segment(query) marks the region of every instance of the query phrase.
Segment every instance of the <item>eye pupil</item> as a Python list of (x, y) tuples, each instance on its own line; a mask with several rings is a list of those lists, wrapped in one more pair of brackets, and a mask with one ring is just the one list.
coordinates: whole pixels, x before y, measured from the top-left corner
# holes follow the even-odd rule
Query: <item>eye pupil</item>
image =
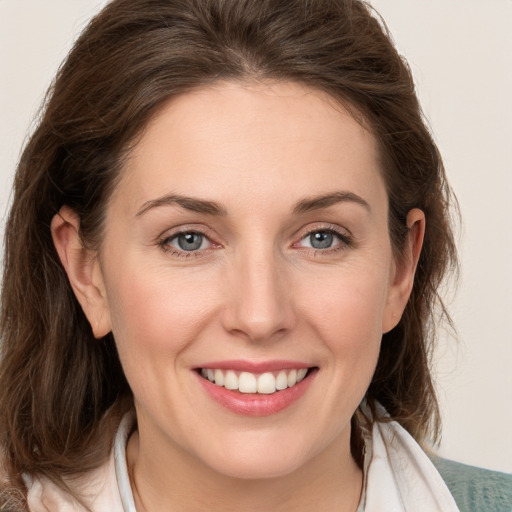
[(196, 233), (185, 233), (180, 235), (179, 234), (177, 241), (180, 248), (185, 251), (193, 251), (198, 249), (201, 247), (203, 239), (203, 235)]
[(310, 234), (310, 242), (312, 247), (316, 249), (323, 249), (331, 247), (334, 241), (334, 237), (332, 233), (325, 231), (318, 231)]

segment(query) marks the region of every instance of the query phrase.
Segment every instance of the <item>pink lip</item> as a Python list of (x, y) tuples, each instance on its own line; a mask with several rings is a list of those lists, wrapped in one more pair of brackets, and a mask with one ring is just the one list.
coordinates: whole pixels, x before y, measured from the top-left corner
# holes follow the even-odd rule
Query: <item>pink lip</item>
[(214, 369), (221, 369), (226, 370), (230, 369), (240, 371), (245, 371), (257, 374), (285, 369), (299, 369), (311, 367), (313, 365), (307, 363), (287, 360), (277, 360), (257, 362), (246, 360), (225, 360), (219, 361), (209, 362), (199, 366), (197, 368)]
[[(195, 372), (199, 383), (211, 398), (216, 402), (232, 412), (241, 415), (256, 417), (268, 416), (284, 410), (298, 400), (304, 395), (319, 371), (316, 368), (309, 372), (306, 378), (297, 384), (289, 388), (269, 395), (253, 393), (245, 394), (238, 391), (228, 390), (211, 382)], [(255, 373), (259, 373), (264, 371), (272, 371), (276, 369), (291, 368), (304, 368), (308, 365), (296, 366), (286, 366), (281, 365), (276, 368), (265, 362), (263, 371), (261, 365), (256, 365), (258, 369), (248, 370), (246, 364), (236, 368), (232, 365), (226, 367), (208, 364), (207, 368), (216, 368), (223, 369), (227, 368), (244, 371), (251, 371)]]

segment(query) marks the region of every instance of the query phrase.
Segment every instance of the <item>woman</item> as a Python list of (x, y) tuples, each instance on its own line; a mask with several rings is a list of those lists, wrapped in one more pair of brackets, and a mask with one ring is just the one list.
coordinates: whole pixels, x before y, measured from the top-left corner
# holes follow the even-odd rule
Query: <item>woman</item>
[(448, 214), (450, 194), (438, 152), (422, 120), (410, 75), (382, 27), (363, 3), (350, 1), (162, 0), (115, 0), (87, 27), (59, 73), (40, 123), (21, 158), (7, 231), (2, 320), (3, 355), (0, 373), (1, 431), (7, 495), (21, 494), (28, 510), (311, 510), (459, 510), (445, 482), (418, 444), (439, 434), (438, 408), (428, 366), (435, 298), (443, 274), (457, 264)]

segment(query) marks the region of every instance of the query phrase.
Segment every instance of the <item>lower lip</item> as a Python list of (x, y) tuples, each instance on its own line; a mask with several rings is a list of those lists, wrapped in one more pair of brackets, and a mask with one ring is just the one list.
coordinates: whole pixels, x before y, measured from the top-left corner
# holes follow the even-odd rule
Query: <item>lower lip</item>
[(309, 372), (306, 378), (297, 384), (287, 389), (270, 394), (262, 394), (252, 393), (246, 394), (224, 388), (213, 383), (196, 373), (200, 383), (211, 398), (224, 407), (234, 413), (241, 415), (258, 417), (259, 416), (268, 416), (279, 412), (287, 408), (302, 397), (312, 382), (317, 373), (317, 369)]

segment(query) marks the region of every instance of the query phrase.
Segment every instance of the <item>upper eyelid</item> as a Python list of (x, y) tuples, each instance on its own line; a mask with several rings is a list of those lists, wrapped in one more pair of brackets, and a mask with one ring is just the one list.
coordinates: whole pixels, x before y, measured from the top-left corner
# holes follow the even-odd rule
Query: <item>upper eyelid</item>
[(342, 237), (348, 238), (352, 238), (352, 234), (350, 230), (344, 227), (335, 224), (329, 223), (323, 223), (310, 223), (303, 227), (297, 231), (296, 238), (300, 240), (305, 237), (312, 233), (320, 231), (328, 231), (338, 235)]
[(191, 233), (196, 233), (204, 236), (211, 241), (215, 237), (211, 229), (206, 226), (197, 224), (191, 224), (189, 225), (180, 226), (173, 228), (169, 228), (161, 232), (161, 234), (156, 238), (159, 240), (163, 240), (173, 238), (182, 234)]
[[(189, 251), (192, 252), (198, 252), (206, 250), (212, 247), (219, 247), (220, 245), (212, 240), (211, 238), (204, 233), (199, 231), (185, 230), (187, 231), (179, 231), (175, 233), (169, 235), (165, 235), (158, 240), (158, 245), (166, 245), (176, 240), (179, 236), (187, 234), (192, 233), (199, 235), (205, 238), (210, 246), (204, 249), (199, 249), (195, 251)], [(183, 249), (174, 248), (179, 251)]]

